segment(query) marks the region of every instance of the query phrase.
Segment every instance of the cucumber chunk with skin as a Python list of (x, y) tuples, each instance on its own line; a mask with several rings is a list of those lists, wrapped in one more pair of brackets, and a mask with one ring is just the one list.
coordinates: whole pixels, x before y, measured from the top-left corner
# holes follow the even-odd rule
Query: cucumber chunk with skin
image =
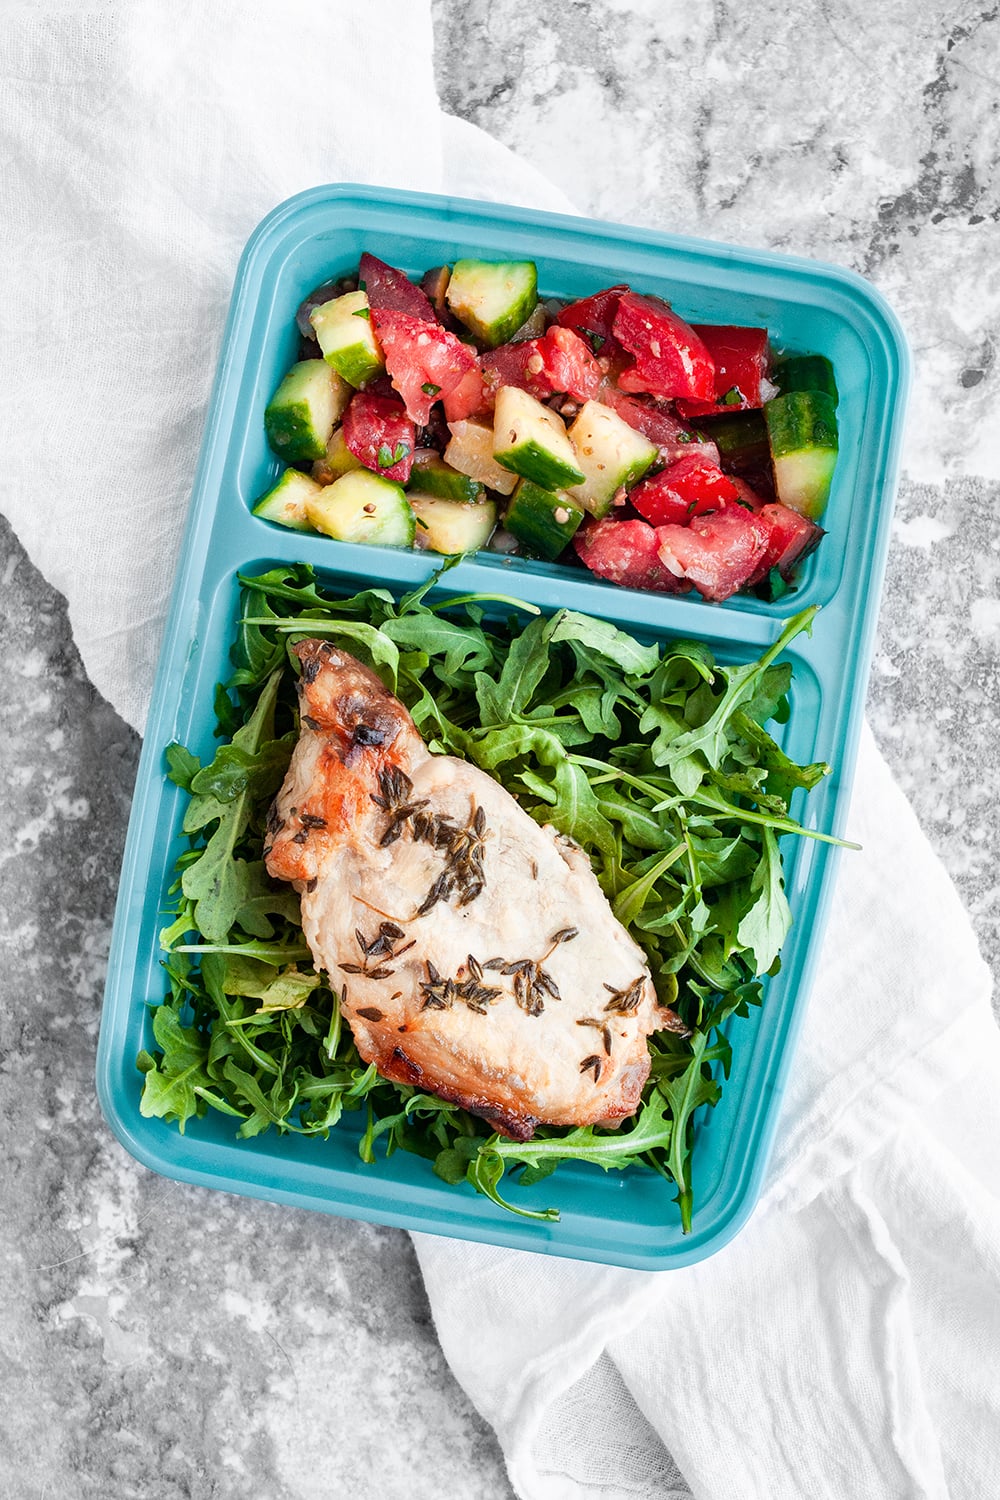
[(564, 424), (558, 415), (521, 388), (504, 386), (497, 392), (494, 416), (493, 456), (501, 466), (548, 489), (552, 489), (581, 484), (585, 479)]
[(493, 426), (471, 419), (453, 422), (449, 426), (451, 437), (444, 453), (445, 462), (459, 472), (503, 494), (510, 494), (516, 486), (517, 476), (500, 466), (493, 457)]
[(315, 359), (298, 362), (285, 375), (265, 409), (264, 422), (269, 445), (278, 456), (293, 464), (321, 458), (324, 454), (334, 426), (344, 411), (353, 392), (351, 388), (325, 360)]
[(494, 348), (510, 339), (531, 315), (537, 303), (537, 276), (535, 264), (531, 261), (492, 263), (463, 258), (453, 265), (446, 295), (447, 304), (452, 313), (488, 348)]
[(444, 461), (435, 453), (419, 453), (415, 456), (410, 479), (410, 492), (468, 504), (480, 504), (485, 498), (483, 483), (459, 471)]
[(327, 445), (325, 454), (312, 465), (312, 476), (320, 485), (328, 485), (343, 475), (364, 467), (347, 446), (342, 427), (338, 426), (334, 431)]
[(656, 445), (627, 424), (611, 408), (592, 400), (585, 402), (571, 426), (568, 435), (583, 475), (582, 482), (569, 486), (569, 499), (598, 518), (606, 516), (618, 491), (641, 478), (659, 455)]
[(584, 519), (584, 510), (574, 503), (565, 492), (547, 490), (523, 478), (518, 484), (506, 512), (504, 523), (506, 529), (531, 552), (549, 561), (556, 559), (568, 544)]
[(777, 495), (781, 503), (814, 521), (820, 518), (827, 502), (838, 454), (838, 426), (834, 402), (828, 394), (811, 391), (793, 391), (775, 398), (763, 407), (770, 442)]
[(257, 501), (253, 508), (253, 515), (295, 530), (310, 532), (314, 529), (308, 518), (306, 508), (309, 500), (323, 493), (322, 486), (313, 479), (293, 468), (285, 469), (277, 484)]
[(335, 539), (348, 542), (401, 547), (410, 547), (414, 541), (415, 524), (414, 515), (401, 486), (362, 467), (361, 469), (344, 475), (326, 487), (318, 487), (318, 493), (306, 501), (306, 515), (314, 528)]
[(797, 391), (812, 391), (826, 394), (837, 405), (839, 397), (833, 365), (825, 356), (817, 355), (787, 356), (776, 363), (769, 377), (782, 395)]
[(742, 474), (770, 463), (770, 449), (766, 422), (761, 410), (750, 410), (726, 416), (714, 417), (696, 427), (698, 433), (717, 445), (722, 468), (728, 472)]
[(478, 551), (486, 545), (496, 525), (498, 508), (492, 500), (474, 504), (422, 494), (411, 494), (409, 498), (416, 522), (415, 545), (446, 555)]
[(313, 309), (310, 319), (325, 360), (353, 387), (358, 387), (384, 369), (385, 361), (370, 324), (370, 311), (366, 292), (359, 290), (344, 294)]

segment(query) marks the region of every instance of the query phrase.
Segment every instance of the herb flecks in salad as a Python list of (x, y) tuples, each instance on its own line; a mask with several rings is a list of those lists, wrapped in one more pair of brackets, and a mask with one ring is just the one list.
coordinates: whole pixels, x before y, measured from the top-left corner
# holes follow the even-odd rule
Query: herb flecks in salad
[[(792, 797), (815, 786), (830, 768), (792, 762), (765, 726), (787, 720), (791, 669), (781, 652), (812, 621), (815, 609), (794, 616), (759, 660), (725, 664), (696, 640), (645, 644), (604, 621), (563, 609), (548, 617), (500, 594), (427, 601), (440, 573), (400, 600), (381, 587), (339, 599), (302, 564), (245, 578), (233, 673), (216, 694), (217, 733), (224, 741), (207, 764), (176, 743), (166, 751), (167, 775), (188, 795), (172, 899), (176, 912), (162, 934), (169, 994), (152, 1012), (153, 1050), (140, 1053), (143, 1114), (185, 1125), (212, 1109), (232, 1118), (242, 1139), (272, 1128), (325, 1138), (349, 1117), (365, 1163), (401, 1148), (419, 1154), (449, 1183), (469, 1182), (493, 1201), (530, 1217), (557, 1218), (509, 1201), (499, 1183), (511, 1171), (523, 1186), (538, 1182), (564, 1161), (653, 1168), (673, 1184), (685, 1230), (693, 1222), (692, 1125), (699, 1108), (716, 1103), (732, 1060), (727, 1021), (761, 1003), (763, 976), (774, 972), (792, 919), (783, 886), (779, 840), (786, 835), (828, 838), (801, 826), (788, 808)], [(388, 1082), (362, 1062), (340, 1017), (338, 987), (351, 979), (315, 973), (299, 922), (297, 895), (269, 880), (262, 864), (271, 802), (286, 769), (298, 728), (290, 643), (308, 634), (335, 639), (373, 668), (406, 705), (431, 752), (463, 756), (498, 779), (532, 817), (573, 838), (586, 850), (608, 901), (644, 950), (660, 1001), (678, 1014), (684, 1026), (651, 1038), (651, 1076), (636, 1116), (621, 1129), (541, 1127), (528, 1143), (501, 1139), (481, 1120), (421, 1089)], [(588, 1065), (598, 1078), (607, 1041), (606, 1017), (596, 1015)], [(479, 972), (474, 994), (448, 997), (488, 1007), (491, 974)], [(628, 1007), (629, 995), (608, 993), (607, 1013)], [(430, 1004), (449, 977), (428, 975)], [(572, 941), (573, 928), (552, 935), (552, 942)]]

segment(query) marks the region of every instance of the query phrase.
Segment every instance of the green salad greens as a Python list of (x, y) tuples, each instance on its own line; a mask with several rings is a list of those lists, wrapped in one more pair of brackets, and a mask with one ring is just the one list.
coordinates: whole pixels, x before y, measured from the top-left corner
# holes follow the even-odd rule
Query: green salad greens
[[(550, 616), (498, 594), (426, 601), (441, 572), (401, 600), (379, 587), (342, 599), (321, 586), (310, 567), (299, 564), (244, 578), (232, 676), (216, 690), (217, 733), (223, 741), (207, 765), (177, 743), (166, 749), (167, 775), (188, 794), (169, 924), (161, 935), (170, 994), (152, 1012), (153, 1050), (141, 1052), (142, 1111), (180, 1126), (211, 1109), (232, 1117), (239, 1138), (275, 1129), (326, 1138), (349, 1115), (363, 1162), (402, 1149), (421, 1154), (448, 1183), (468, 1182), (498, 1204), (535, 1219), (559, 1216), (510, 1203), (499, 1191), (505, 1172), (534, 1184), (568, 1160), (616, 1170), (641, 1163), (672, 1184), (685, 1230), (692, 1219), (691, 1152), (694, 1114), (717, 1100), (732, 1057), (725, 1023), (762, 1001), (762, 977), (775, 972), (791, 918), (784, 891), (779, 840), (786, 833), (819, 838), (788, 815), (791, 794), (812, 788), (830, 768), (791, 762), (764, 725), (786, 720), (791, 667), (778, 656), (812, 621), (814, 609), (797, 614), (758, 661), (724, 665), (698, 640), (645, 644), (604, 621), (562, 609)], [(617, 916), (644, 949), (660, 1000), (678, 1011), (690, 1033), (660, 1032), (650, 1039), (651, 1072), (639, 1112), (619, 1129), (541, 1127), (526, 1144), (498, 1137), (483, 1121), (427, 1092), (386, 1081), (362, 1061), (341, 1018), (337, 993), (314, 967), (300, 928), (297, 893), (268, 879), (262, 858), (267, 811), (284, 775), (298, 730), (292, 641), (314, 635), (334, 639), (373, 668), (406, 705), (431, 751), (465, 757), (499, 780), (530, 814), (582, 844)]]

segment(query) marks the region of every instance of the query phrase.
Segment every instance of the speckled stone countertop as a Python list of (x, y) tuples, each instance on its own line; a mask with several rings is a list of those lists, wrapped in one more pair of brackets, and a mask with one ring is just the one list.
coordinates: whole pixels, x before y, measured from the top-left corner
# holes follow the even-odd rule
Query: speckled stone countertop
[[(92, 1082), (106, 952), (138, 741), (88, 684), (69, 635), (63, 604), (0, 524), (0, 639), (6, 686), (0, 702), (0, 769), (8, 834), (0, 861), (0, 1131), (0, 1248), (0, 1500), (323, 1500), (331, 1498), (502, 1500), (511, 1493), (495, 1441), (451, 1377), (437, 1343), (406, 1234), (171, 1184), (132, 1162), (102, 1125)], [(438, 80), (445, 108), (482, 126), (535, 163), (590, 214), (829, 258), (869, 274), (901, 312), (915, 354), (917, 379), (869, 701), (874, 732), (963, 896), (989, 960), (1000, 960), (996, 725), (1000, 716), (1000, 432), (995, 344), (1000, 328), (997, 13), (970, 4), (854, 6), (850, 1), (689, 5), (653, 1), (435, 0)]]

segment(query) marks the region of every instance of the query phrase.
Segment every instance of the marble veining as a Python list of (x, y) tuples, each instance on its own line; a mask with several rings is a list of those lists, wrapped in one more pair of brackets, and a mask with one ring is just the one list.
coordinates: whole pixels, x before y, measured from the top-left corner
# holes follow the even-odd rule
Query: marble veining
[[(0, 859), (0, 1131), (0, 1248), (0, 1500), (302, 1500), (314, 1497), (499, 1500), (511, 1494), (496, 1443), (446, 1369), (406, 1235), (169, 1183), (133, 1163), (102, 1125), (92, 1086), (100, 996), (138, 740), (89, 686), (70, 638), (63, 605), (0, 526), (0, 646), (7, 675), (0, 703), (0, 773), (8, 833)], [(932, 9), (908, 0), (873, 7), (846, 0), (685, 4), (656, 1), (435, 0), (436, 70), (443, 103), (530, 159), (590, 214), (832, 259), (871, 276), (901, 314), (915, 354), (914, 397), (867, 710), (877, 737), (966, 903), (988, 959), (1000, 963), (996, 725), (1000, 714), (1000, 449), (996, 344), (1000, 324), (998, 8), (954, 0)]]

